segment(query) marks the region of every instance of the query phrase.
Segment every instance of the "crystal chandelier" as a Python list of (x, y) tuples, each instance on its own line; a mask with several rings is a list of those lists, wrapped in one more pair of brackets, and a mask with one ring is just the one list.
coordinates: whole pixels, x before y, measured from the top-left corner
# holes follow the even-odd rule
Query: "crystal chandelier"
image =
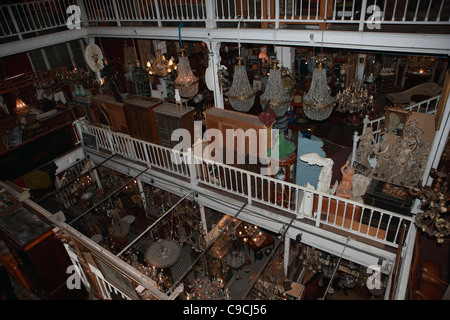
[(322, 121), (328, 118), (332, 113), (335, 102), (328, 91), (328, 87), (326, 77), (326, 70), (322, 60), (319, 60), (318, 64), (314, 68), (311, 85), (309, 90), (307, 94), (303, 97), (303, 109), (306, 116), (312, 120)]
[(270, 71), (265, 92), (260, 96), (261, 104), (263, 105), (267, 104), (273, 110), (277, 117), (283, 116), (287, 111), (290, 105), (290, 102), (292, 98), (292, 93), (285, 89), (283, 87), (281, 75), (281, 70), (278, 66), (278, 61), (274, 59), (272, 62), (272, 67)]
[(165, 56), (163, 55), (162, 54), (160, 49), (157, 49), (157, 57), (154, 63), (152, 64), (149, 60), (147, 63), (147, 70), (150, 76), (151, 75), (155, 75), (163, 78), (167, 76), (172, 70), (176, 70), (178, 66), (174, 65), (174, 61), (173, 56), (170, 60), (166, 60)]
[(192, 98), (197, 94), (199, 86), (199, 78), (195, 77), (191, 69), (189, 62), (188, 57), (185, 56), (184, 49), (180, 49), (180, 54), (178, 66), (178, 73), (177, 77), (174, 82), (175, 86), (175, 89), (179, 89), (180, 96), (188, 98)]
[(338, 92), (336, 99), (337, 107), (337, 111), (341, 112), (356, 113), (361, 113), (367, 110), (373, 110), (374, 105), (373, 96), (369, 94), (367, 88), (365, 88), (361, 80), (354, 80), (349, 87), (342, 91)]
[(242, 61), (242, 57), (238, 57), (238, 62), (234, 69), (234, 76), (233, 80), (232, 85), (228, 92), (228, 97), (231, 105), (234, 110), (242, 112), (248, 112), (253, 106), (255, 99), (256, 92), (250, 84), (244, 65)]

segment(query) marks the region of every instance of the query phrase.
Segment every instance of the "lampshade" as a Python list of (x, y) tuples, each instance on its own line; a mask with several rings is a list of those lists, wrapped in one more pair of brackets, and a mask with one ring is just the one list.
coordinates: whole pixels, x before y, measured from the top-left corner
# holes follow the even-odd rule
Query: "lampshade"
[(234, 110), (242, 112), (246, 112), (250, 110), (254, 105), (255, 97), (256, 92), (250, 84), (246, 71), (245, 67), (242, 61), (242, 57), (238, 57), (238, 62), (234, 69), (234, 76), (233, 80), (232, 85), (228, 92), (228, 97), (231, 105)]
[(320, 62), (315, 66), (313, 73), (311, 85), (308, 93), (304, 95), (303, 100), (303, 109), (306, 116), (312, 120), (322, 121), (328, 118), (332, 113), (335, 102), (328, 91), (328, 87), (326, 77), (326, 70), (324, 66), (322, 61), (318, 61)]
[(284, 115), (288, 109), (290, 105), (290, 101), (292, 98), (292, 94), (287, 90), (283, 88), (281, 76), (281, 69), (277, 67), (278, 61), (274, 59), (269, 75), (266, 88), (264, 93), (260, 96), (261, 104), (263, 105), (267, 104), (273, 110), (277, 117), (280, 117)]
[(31, 110), (31, 109), (28, 105), (23, 102), (23, 100), (18, 97), (16, 100), (16, 106), (14, 110), (15, 113), (20, 116), (25, 117)]
[(178, 66), (178, 73), (177, 77), (174, 82), (176, 89), (179, 89), (180, 96), (187, 98), (192, 98), (198, 93), (198, 89), (199, 79), (195, 77), (191, 69), (188, 57), (186, 57), (184, 53), (184, 49), (180, 49), (180, 54)]
[(176, 70), (176, 65), (174, 65), (173, 56), (170, 60), (166, 60), (166, 58), (162, 54), (160, 49), (157, 49), (157, 57), (156, 59), (152, 64), (149, 60), (147, 63), (147, 70), (150, 75), (155, 75), (163, 78), (167, 76), (172, 70)]
[(262, 47), (261, 50), (260, 54), (259, 52), (259, 56), (258, 58), (264, 61), (267, 61), (269, 59), (267, 53), (267, 49), (266, 47)]

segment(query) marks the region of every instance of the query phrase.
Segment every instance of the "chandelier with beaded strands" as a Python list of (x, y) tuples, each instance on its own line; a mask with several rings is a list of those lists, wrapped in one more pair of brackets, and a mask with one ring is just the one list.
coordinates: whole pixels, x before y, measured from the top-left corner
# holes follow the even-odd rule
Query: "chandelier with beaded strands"
[(199, 78), (195, 77), (191, 69), (190, 64), (188, 58), (185, 54), (185, 48), (180, 49), (179, 62), (177, 68), (178, 73), (176, 78), (174, 82), (175, 89), (178, 89), (181, 97), (190, 98), (194, 97), (198, 93), (199, 83)]
[(261, 95), (260, 99), (262, 105), (268, 105), (264, 108), (270, 107), (276, 115), (277, 117), (281, 117), (286, 113), (289, 108), (292, 97), (292, 93), (285, 89), (283, 86), (281, 75), (281, 70), (278, 66), (278, 60), (274, 59), (271, 61), (272, 65), (270, 70), (266, 88), (264, 93)]
[(310, 88), (303, 98), (303, 109), (304, 113), (309, 119), (318, 121), (322, 121), (328, 118), (331, 114), (333, 110), (335, 104), (335, 100), (331, 96), (328, 90), (328, 87), (326, 75), (326, 69), (324, 65), (323, 59), (319, 59), (314, 69)]
[(174, 82), (175, 89), (178, 89), (181, 97), (187, 98), (191, 98), (197, 95), (199, 87), (199, 78), (195, 77), (192, 71), (188, 58), (185, 54), (185, 50), (182, 43), (181, 36), (181, 28), (183, 24), (182, 20), (179, 25), (179, 40), (180, 44), (179, 57), (179, 62), (177, 66), (177, 76)]
[(250, 84), (244, 63), (243, 64), (243, 59), (240, 55), (240, 36), (239, 38), (240, 20), (238, 26), (238, 52), (237, 63), (234, 69), (234, 73), (232, 85), (228, 91), (227, 95), (230, 103), (233, 109), (240, 112), (247, 112), (253, 107), (255, 99), (256, 91)]

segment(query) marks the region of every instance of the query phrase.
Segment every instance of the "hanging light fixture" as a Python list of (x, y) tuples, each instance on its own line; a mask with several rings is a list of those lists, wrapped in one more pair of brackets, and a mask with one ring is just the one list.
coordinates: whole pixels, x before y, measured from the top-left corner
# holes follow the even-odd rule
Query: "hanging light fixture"
[(21, 98), (17, 97), (16, 100), (16, 106), (14, 110), (14, 111), (19, 117), (22, 124), (25, 124), (26, 122), (26, 118), (28, 114), (31, 110), (30, 106), (26, 105)]
[(339, 92), (336, 97), (337, 111), (341, 112), (356, 113), (360, 114), (366, 111), (373, 111), (374, 105), (373, 96), (369, 95), (368, 91), (361, 80), (354, 80), (348, 88)]
[(256, 92), (250, 84), (243, 61), (243, 57), (237, 57), (238, 62), (234, 69), (234, 75), (232, 85), (228, 92), (228, 97), (231, 105), (234, 110), (242, 112), (247, 112), (253, 107), (255, 99)]
[(304, 113), (309, 119), (313, 120), (322, 121), (328, 118), (332, 113), (335, 102), (331, 96), (328, 90), (326, 75), (326, 69), (323, 62), (323, 59), (319, 59), (314, 69), (310, 88), (307, 94), (303, 98), (303, 107)]
[(256, 91), (250, 84), (242, 57), (240, 55), (240, 47), (241, 49), (239, 32), (240, 28), (240, 22), (239, 20), (238, 29), (238, 51), (239, 55), (237, 58), (238, 61), (234, 69), (234, 75), (232, 85), (227, 94), (231, 105), (234, 110), (242, 112), (247, 112), (253, 107), (255, 99)]
[(285, 89), (283, 86), (281, 75), (281, 70), (278, 66), (278, 60), (274, 59), (272, 61), (272, 66), (269, 75), (266, 88), (264, 93), (260, 96), (261, 104), (263, 105), (267, 104), (266, 109), (268, 105), (273, 110), (277, 117), (281, 117), (286, 113), (289, 108), (292, 97), (292, 93)]
[(179, 62), (177, 67), (178, 75), (174, 82), (175, 86), (175, 89), (178, 89), (181, 97), (190, 98), (194, 97), (198, 92), (199, 82), (199, 78), (195, 77), (191, 69), (189, 61), (187, 56), (185, 56), (185, 51), (182, 47), (180, 50)]
[(149, 74), (149, 75), (156, 76), (164, 78), (170, 73), (178, 67), (174, 64), (174, 59), (172, 56), (170, 60), (166, 59), (164, 55), (162, 55), (161, 50), (162, 49), (157, 49), (157, 55), (156, 59), (152, 64), (149, 60), (147, 63), (147, 70)]

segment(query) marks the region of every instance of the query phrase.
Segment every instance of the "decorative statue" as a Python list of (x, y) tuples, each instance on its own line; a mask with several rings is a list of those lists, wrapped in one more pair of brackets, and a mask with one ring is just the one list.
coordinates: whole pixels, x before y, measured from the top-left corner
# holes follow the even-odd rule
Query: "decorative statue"
[(357, 201), (363, 203), (363, 201), (361, 197), (365, 194), (370, 184), (371, 180), (371, 179), (363, 175), (355, 173), (352, 178), (352, 193), (353, 197), (351, 198), (352, 200)]
[(336, 190), (336, 195), (345, 198), (350, 199), (353, 195), (352, 191), (353, 181), (353, 176), (355, 172), (354, 168), (350, 166), (349, 165), (350, 161), (347, 161), (345, 165), (341, 168), (342, 180), (340, 184), (338, 186)]
[(315, 153), (310, 153), (300, 156), (301, 160), (308, 163), (309, 165), (313, 165), (324, 166), (320, 173), (318, 179), (317, 190), (325, 193), (334, 194), (337, 186), (337, 180), (334, 185), (334, 189), (331, 189), (332, 170), (334, 163), (333, 159), (327, 158), (322, 158), (319, 154)]
[(392, 150), (388, 135), (383, 135), (381, 140), (379, 144), (375, 147), (373, 151), (376, 156), (377, 161), (375, 169), (372, 173), (375, 176), (380, 179), (386, 179), (388, 174), (389, 164), (391, 160), (392, 156)]
[(107, 59), (103, 59), (104, 67), (101, 71), (101, 76), (105, 78), (105, 81), (107, 86), (108, 94), (112, 94), (114, 96), (115, 100), (119, 102), (123, 102), (123, 100), (119, 92), (118, 75), (117, 69), (109, 64), (108, 60)]
[(375, 140), (373, 136), (373, 131), (371, 127), (368, 127), (362, 135), (361, 135), (357, 150), (357, 156), (358, 154), (360, 164), (364, 167), (365, 170), (364, 170), (363, 174), (367, 176), (373, 169), (374, 168), (370, 166), (369, 157), (372, 153), (375, 142)]
[(405, 139), (400, 140), (400, 146), (396, 153), (396, 156), (393, 163), (392, 174), (389, 180), (389, 182), (396, 184), (400, 184), (400, 183), (404, 182), (405, 177), (410, 167), (412, 158), (412, 152), (408, 145), (408, 141)]

